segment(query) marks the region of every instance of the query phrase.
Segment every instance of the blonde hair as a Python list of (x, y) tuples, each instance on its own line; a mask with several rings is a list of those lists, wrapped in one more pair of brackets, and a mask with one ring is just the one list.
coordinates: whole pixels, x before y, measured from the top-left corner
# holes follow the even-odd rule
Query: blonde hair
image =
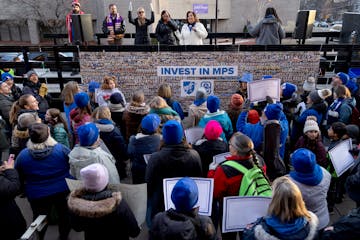
[(268, 210), (268, 214), (279, 218), (281, 222), (285, 223), (300, 217), (305, 217), (310, 221), (310, 214), (306, 208), (300, 191), (296, 184), (295, 184), (287, 177), (283, 176), (278, 178), (274, 181), (272, 185), (273, 193), (272, 200), (269, 206)]
[(117, 79), (113, 76), (105, 76), (103, 80), (103, 82), (101, 86), (101, 89), (105, 90), (106, 89), (110, 89), (109, 83), (111, 82), (109, 81), (113, 81), (115, 85), (115, 88), (119, 87), (118, 86), (116, 80)]
[(149, 108), (158, 109), (169, 107), (165, 100), (161, 97), (159, 96), (154, 97), (151, 101), (149, 105), (151, 107)]
[(74, 102), (74, 96), (77, 92), (78, 94), (79, 88), (78, 83), (74, 81), (69, 81), (69, 82), (65, 84), (64, 88), (61, 93), (62, 100), (64, 101), (65, 105), (69, 106), (70, 105)]
[(101, 119), (105, 119), (112, 120), (111, 117), (111, 112), (109, 108), (110, 107), (104, 106), (100, 106), (99, 108), (98, 106), (96, 113), (96, 117), (95, 115), (96, 120)]
[(172, 95), (171, 88), (168, 84), (161, 84), (158, 90), (158, 96), (162, 97), (163, 98), (171, 98)]
[(136, 90), (132, 96), (132, 100), (131, 105), (136, 106), (140, 106), (144, 103), (145, 99), (145, 98), (144, 94), (142, 90), (137, 90), (137, 92)]

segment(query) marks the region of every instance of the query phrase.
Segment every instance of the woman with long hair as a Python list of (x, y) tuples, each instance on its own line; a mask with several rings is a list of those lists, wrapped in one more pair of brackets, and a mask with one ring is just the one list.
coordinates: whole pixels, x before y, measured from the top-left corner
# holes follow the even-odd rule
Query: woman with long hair
[(164, 9), (161, 13), (161, 17), (157, 25), (155, 33), (157, 39), (160, 44), (175, 45), (177, 45), (177, 39), (174, 32), (178, 31), (178, 27), (175, 21), (171, 19), (171, 17), (168, 11)]
[(67, 124), (61, 113), (59, 109), (55, 108), (51, 108), (49, 109), (48, 109), (45, 115), (45, 120), (48, 125), (49, 126), (51, 135), (57, 142), (62, 144), (66, 146), (66, 147), (70, 147), (69, 138), (69, 133), (68, 129)]
[(38, 102), (34, 96), (30, 94), (25, 94), (20, 97), (16, 102), (14, 102), (10, 110), (9, 116), (9, 120), (10, 124), (14, 127), (17, 123), (17, 119), (20, 114), (28, 112), (35, 113), (39, 110)]
[(72, 133), (70, 126), (71, 126), (70, 121), (70, 113), (72, 109), (76, 108), (76, 104), (74, 100), (74, 96), (79, 92), (79, 87), (77, 82), (75, 81), (70, 81), (65, 84), (64, 88), (61, 93), (61, 97), (63, 101), (63, 105), (66, 118), (67, 122), (67, 125), (69, 128), (70, 133)]
[(78, 144), (79, 142), (77, 131), (78, 128), (83, 125), (87, 122), (91, 122), (91, 113), (92, 113), (90, 105), (90, 100), (89, 95), (83, 92), (79, 92), (81, 93), (78, 93), (74, 96), (74, 100), (77, 106), (77, 107), (70, 112), (71, 128), (74, 134), (74, 144)]
[(132, 14), (132, 4), (130, 0), (128, 16), (129, 22), (135, 26), (135, 45), (140, 44), (150, 44), (150, 40), (148, 32), (148, 26), (154, 23), (154, 18), (155, 20), (154, 14), (153, 7), (152, 3), (150, 3), (151, 13), (151, 17), (150, 19), (146, 18), (145, 10), (142, 6), (137, 9), (137, 18), (133, 19)]

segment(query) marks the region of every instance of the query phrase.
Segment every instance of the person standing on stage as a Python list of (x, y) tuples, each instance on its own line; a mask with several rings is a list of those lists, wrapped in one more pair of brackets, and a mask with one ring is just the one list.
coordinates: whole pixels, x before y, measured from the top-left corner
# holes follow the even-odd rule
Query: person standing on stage
[(68, 37), (69, 43), (72, 43), (73, 38), (72, 25), (72, 20), (71, 15), (76, 14), (84, 14), (84, 12), (80, 10), (80, 6), (81, 8), (80, 2), (77, 1), (79, 0), (74, 0), (72, 3), (72, 11), (67, 14), (66, 19), (66, 25), (68, 32)]
[(103, 33), (107, 35), (107, 40), (110, 46), (114, 44), (116, 45), (122, 43), (122, 38), (124, 37), (125, 29), (125, 21), (120, 15), (117, 11), (117, 8), (115, 4), (110, 4), (109, 7), (109, 15), (105, 17), (104, 22), (103, 20), (103, 25), (102, 29)]

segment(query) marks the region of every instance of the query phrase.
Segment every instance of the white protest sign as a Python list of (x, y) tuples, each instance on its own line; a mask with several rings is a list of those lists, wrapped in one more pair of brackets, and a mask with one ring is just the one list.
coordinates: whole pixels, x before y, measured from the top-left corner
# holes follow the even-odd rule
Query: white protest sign
[(276, 78), (270, 78), (272, 79), (267, 79), (256, 81), (255, 81), (248, 83), (247, 89), (248, 97), (251, 102), (264, 101), (266, 100), (266, 96), (270, 96), (273, 100), (280, 101), (280, 86), (281, 80)]
[(204, 133), (204, 128), (198, 127), (191, 127), (193, 128), (185, 129), (184, 133), (185, 132), (186, 141), (190, 144), (192, 144), (196, 143), (197, 140), (201, 139)]
[(226, 158), (224, 157), (229, 156), (232, 154), (229, 152), (225, 152), (227, 153), (223, 153), (213, 156), (213, 162), (218, 163), (216, 164), (220, 164), (226, 160)]
[(351, 139), (347, 139), (336, 145), (335, 147), (328, 151), (331, 160), (337, 175), (338, 176), (340, 176), (345, 172), (351, 167), (354, 165), (354, 159), (350, 152), (349, 151), (352, 147), (352, 143)]

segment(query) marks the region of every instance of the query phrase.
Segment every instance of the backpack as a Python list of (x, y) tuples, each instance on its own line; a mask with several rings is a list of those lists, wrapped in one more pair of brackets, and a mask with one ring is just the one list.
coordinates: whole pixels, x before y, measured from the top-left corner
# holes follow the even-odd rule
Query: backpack
[(269, 182), (264, 175), (263, 171), (256, 166), (250, 169), (248, 169), (242, 165), (234, 161), (226, 161), (222, 163), (222, 165), (226, 165), (236, 169), (237, 170), (243, 174), (243, 175), (239, 191), (239, 196), (262, 196), (269, 197), (273, 194), (272, 193), (271, 187)]

